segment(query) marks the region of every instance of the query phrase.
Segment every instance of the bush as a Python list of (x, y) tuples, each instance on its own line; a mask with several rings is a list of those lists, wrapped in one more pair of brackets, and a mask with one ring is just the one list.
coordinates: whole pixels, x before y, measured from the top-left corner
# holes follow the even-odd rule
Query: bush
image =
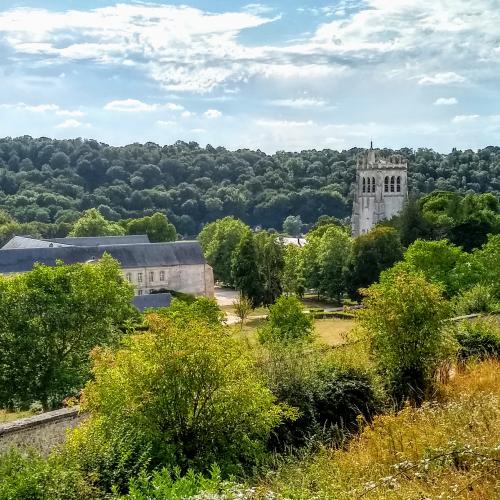
[(303, 345), (298, 347), (291, 345), (273, 344), (267, 352), (262, 368), (266, 375), (270, 389), (279, 401), (298, 409), (299, 413), (298, 418), (284, 422), (275, 430), (270, 441), (270, 448), (281, 451), (289, 447), (300, 447), (312, 442), (337, 443), (345, 438), (358, 427), (358, 415), (369, 421), (379, 407), (379, 399), (371, 376), (364, 372), (350, 367), (343, 367), (326, 358), (323, 351), (308, 349)]
[(463, 361), (471, 359), (477, 359), (481, 360), (489, 358), (500, 359), (500, 329), (494, 325), (491, 321), (483, 320), (477, 320), (475, 321), (463, 321), (459, 327), (456, 336), (459, 345), (458, 354), (458, 360)]
[(358, 312), (360, 324), (367, 333), (374, 359), (394, 398), (401, 404), (407, 398), (416, 403), (420, 403), (433, 385), (435, 372), (442, 361), (450, 356), (451, 343), (444, 321), (449, 315), (449, 306), (443, 297), (439, 286), (428, 282), (423, 276), (398, 267), (397, 269), (383, 273), (381, 282), (365, 290), (364, 308)]
[(185, 300), (177, 298), (173, 299), (171, 304), (168, 308), (164, 308), (161, 312), (161, 314), (177, 322), (182, 321), (188, 322), (194, 318), (200, 321), (206, 322), (209, 325), (220, 325), (224, 318), (224, 314), (219, 307), (216, 301), (213, 299), (202, 297), (197, 297), (190, 300)]
[(198, 472), (206, 471), (211, 464), (218, 463), (225, 474), (239, 472), (265, 458), (265, 444), (271, 431), (283, 418), (283, 408), (274, 404), (271, 392), (261, 383), (250, 358), (240, 343), (221, 325), (212, 325), (191, 318), (179, 322), (163, 316), (151, 314), (147, 317), (151, 332), (127, 337), (119, 350), (99, 349), (94, 352), (94, 380), (87, 385), (82, 395), (82, 409), (89, 412), (90, 416), (83, 426), (75, 431), (68, 448), (78, 456), (86, 473), (100, 476), (106, 490), (115, 482), (121, 490), (126, 487), (129, 478), (141, 469), (153, 470), (158, 467), (179, 468), (184, 473), (190, 468)]
[(59, 500), (95, 499), (99, 497), (99, 492), (85, 481), (75, 466), (63, 460), (61, 455), (54, 452), (46, 459), (33, 452), (22, 454), (15, 449), (0, 455), (0, 498), (12, 500), (44, 499)]
[(281, 296), (274, 305), (270, 306), (267, 324), (259, 331), (259, 338), (262, 343), (271, 342), (283, 342), (306, 341), (312, 340), (314, 328), (313, 319), (310, 314), (306, 314), (300, 301), (294, 296)]
[(462, 315), (466, 315), (476, 313), (489, 312), (496, 309), (495, 301), (493, 293), (492, 287), (481, 284), (476, 284), (471, 288), (463, 292), (455, 298), (455, 313)]

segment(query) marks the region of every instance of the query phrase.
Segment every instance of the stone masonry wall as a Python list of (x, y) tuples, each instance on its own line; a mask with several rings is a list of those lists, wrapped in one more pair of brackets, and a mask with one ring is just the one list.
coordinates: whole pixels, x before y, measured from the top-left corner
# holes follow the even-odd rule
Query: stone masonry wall
[(83, 420), (84, 416), (79, 413), (79, 406), (71, 408), (66, 408), (26, 418), (0, 425), (0, 453), (5, 452), (14, 447), (23, 448), (34, 448), (46, 456), (52, 448), (64, 442), (66, 436), (67, 430), (75, 427)]

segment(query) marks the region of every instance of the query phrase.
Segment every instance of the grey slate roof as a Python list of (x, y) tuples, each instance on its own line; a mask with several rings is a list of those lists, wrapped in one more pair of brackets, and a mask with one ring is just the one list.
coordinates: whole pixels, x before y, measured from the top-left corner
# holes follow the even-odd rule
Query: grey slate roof
[(81, 247), (74, 246), (47, 248), (0, 249), (0, 274), (30, 271), (36, 262), (53, 267), (58, 259), (67, 264), (81, 263), (98, 259), (106, 252), (118, 260), (123, 268), (154, 267), (164, 267), (180, 265), (189, 265), (204, 264), (205, 260), (199, 241), (181, 241), (181, 242), (116, 245), (89, 246)]
[(76, 237), (54, 238), (49, 239), (52, 242), (77, 246), (93, 246), (109, 245), (132, 244), (136, 244), (151, 243), (147, 235), (126, 235), (124, 236), (110, 236), (88, 237)]
[(68, 246), (64, 244), (56, 242), (38, 239), (27, 236), (15, 236), (5, 244), (1, 249), (10, 249), (33, 248), (42, 248), (51, 247)]
[(142, 312), (146, 309), (152, 308), (153, 309), (167, 307), (171, 304), (172, 297), (170, 293), (160, 293), (156, 294), (148, 294), (140, 296), (135, 296), (133, 299), (133, 305)]

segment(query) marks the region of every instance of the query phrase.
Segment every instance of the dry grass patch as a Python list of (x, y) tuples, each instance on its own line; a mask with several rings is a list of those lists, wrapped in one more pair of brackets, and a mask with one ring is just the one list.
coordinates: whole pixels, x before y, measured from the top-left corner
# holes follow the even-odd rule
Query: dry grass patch
[(430, 499), (491, 499), (500, 497), (500, 363), (489, 361), (477, 365), (458, 375), (441, 393), (441, 402), (428, 402), (418, 409), (407, 407), (397, 414), (379, 416), (344, 450), (324, 449), (315, 455), (296, 464), (285, 466), (265, 483), (260, 485), (263, 493), (271, 490), (278, 494), (278, 498), (303, 499)]
[(342, 319), (334, 318), (332, 319), (319, 319), (315, 321), (315, 330), (319, 337), (328, 345), (335, 346), (346, 342), (349, 332), (351, 332), (355, 325), (355, 319)]
[(22, 418), (33, 416), (33, 413), (30, 411), (26, 411), (12, 412), (4, 410), (0, 410), (0, 424), (11, 422)]

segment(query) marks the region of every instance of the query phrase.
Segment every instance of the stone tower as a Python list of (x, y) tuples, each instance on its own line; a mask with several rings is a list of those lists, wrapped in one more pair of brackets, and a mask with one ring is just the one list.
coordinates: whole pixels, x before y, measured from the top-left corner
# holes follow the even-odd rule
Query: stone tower
[(391, 218), (400, 213), (407, 198), (407, 161), (400, 155), (393, 155), (383, 158), (379, 150), (374, 150), (372, 144), (370, 148), (359, 155), (357, 160), (356, 185), (353, 207), (352, 222), (352, 235), (357, 236), (367, 232), (375, 226), (379, 221)]

